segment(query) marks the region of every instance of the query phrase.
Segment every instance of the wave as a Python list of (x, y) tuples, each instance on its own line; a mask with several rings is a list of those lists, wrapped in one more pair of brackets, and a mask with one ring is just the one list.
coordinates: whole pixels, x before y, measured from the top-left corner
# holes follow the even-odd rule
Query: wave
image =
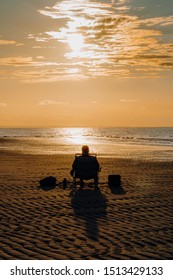
[(98, 143), (102, 144), (119, 143), (123, 143), (129, 145), (135, 144), (136, 145), (158, 145), (169, 146), (173, 145), (173, 128), (51, 128), (43, 129), (34, 128), (30, 129), (0, 129), (0, 138), (18, 138), (25, 139), (23, 138), (48, 139), (53, 139), (61, 142), (65, 142), (70, 141), (74, 143), (80, 140), (80, 143)]

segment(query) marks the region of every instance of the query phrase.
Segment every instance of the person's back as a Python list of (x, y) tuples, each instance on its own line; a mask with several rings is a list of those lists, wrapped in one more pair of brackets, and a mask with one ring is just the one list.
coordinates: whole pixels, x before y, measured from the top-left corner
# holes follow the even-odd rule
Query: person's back
[(76, 177), (80, 177), (84, 179), (86, 178), (87, 179), (93, 178), (93, 176), (96, 176), (99, 169), (99, 164), (95, 156), (90, 156), (89, 154), (86, 158), (86, 156), (77, 156), (75, 160), (75, 173)]
[(83, 180), (86, 179), (86, 180), (94, 178), (95, 185), (97, 188), (98, 182), (98, 172), (100, 168), (99, 164), (96, 157), (89, 154), (89, 147), (85, 145), (83, 146), (82, 147), (82, 155), (76, 155), (75, 159), (73, 163), (71, 172), (69, 173), (73, 176), (74, 172), (76, 178), (80, 178), (81, 184), (82, 187), (84, 185)]

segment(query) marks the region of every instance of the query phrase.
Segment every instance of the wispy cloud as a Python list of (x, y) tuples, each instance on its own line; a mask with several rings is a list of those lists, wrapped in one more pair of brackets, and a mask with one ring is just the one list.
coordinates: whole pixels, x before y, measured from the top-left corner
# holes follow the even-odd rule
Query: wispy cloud
[(81, 80), (86, 79), (90, 76), (84, 75), (82, 70), (87, 66), (83, 64), (76, 62), (61, 62), (47, 61), (44, 56), (36, 56), (35, 60), (31, 57), (10, 57), (0, 58), (0, 65), (2, 69), (0, 71), (0, 79), (5, 79), (7, 75), (9, 79), (19, 79), (24, 82), (31, 83), (52, 82), (70, 80)]
[(46, 67), (48, 68), (42, 67), (43, 68), (38, 67), (34, 70), (30, 70), (26, 69), (22, 70), (18, 70), (11, 74), (11, 77), (14, 78), (18, 78), (22, 79), (23, 82), (28, 83), (39, 83), (63, 81), (72, 80), (83, 80), (88, 78), (87, 76), (81, 73), (81, 71), (77, 71), (77, 69), (72, 69), (70, 68), (66, 69), (62, 66), (60, 64), (59, 68), (58, 66), (53, 68), (53, 66)]
[(20, 66), (29, 65), (31, 64), (33, 60), (32, 61), (32, 57), (7, 57), (3, 58), (0, 58), (0, 65), (11, 66)]
[(121, 5), (129, 2), (131, 0), (113, 0), (112, 2), (116, 4), (117, 5)]
[(0, 39), (0, 46), (3, 45), (10, 45), (21, 46), (24, 44), (18, 43), (16, 41), (10, 40), (6, 40)]
[[(33, 56), (25, 55), (0, 58), (0, 64), (5, 70), (9, 69), (10, 77), (20, 79), (25, 82), (51, 82), (65, 80), (85, 79), (103, 77), (125, 77), (149, 76), (154, 77), (159, 76), (157, 72), (168, 71), (173, 68), (173, 46), (166, 33), (167, 27), (171, 33), (170, 27), (173, 23), (173, 16), (169, 16), (145, 18), (145, 13), (137, 12), (145, 7), (133, 5), (133, 1), (127, 0), (105, 1), (77, 0), (73, 1), (69, 0), (61, 0), (51, 7), (46, 7), (38, 12), (55, 22), (55, 30), (49, 28), (44, 33), (28, 34), (28, 44), (37, 55)], [(1, 37), (0, 45), (13, 45), (17, 46), (17, 42), (12, 40), (3, 40)], [(48, 51), (51, 48), (53, 52)], [(15, 67), (13, 71), (11, 69)]]
[(47, 99), (42, 101), (37, 105), (42, 106), (57, 105), (62, 105), (67, 103), (60, 101), (56, 101)]
[(140, 101), (136, 99), (135, 99), (120, 99), (120, 102), (123, 103), (136, 103)]
[[(44, 57), (40, 56), (42, 57), (37, 56), (37, 58), (35, 60), (31, 57), (22, 57), (18, 56), (16, 57), (8, 57), (0, 58), (0, 65), (5, 66), (23, 67), (25, 66), (29, 67), (30, 66), (38, 67), (51, 66), (55, 66), (59, 65), (59, 63), (52, 61), (46, 61), (45, 62)], [(41, 60), (42, 58), (42, 62)]]
[(70, 18), (71, 19), (75, 16), (88, 16), (88, 18), (89, 18), (101, 15), (107, 16), (111, 14), (112, 13), (110, 9), (111, 9), (112, 5), (107, 3), (100, 2), (93, 2), (89, 0), (80, 0), (76, 1), (64, 0), (65, 1), (61, 1), (52, 7), (48, 7), (44, 10), (39, 10), (40, 13), (44, 15), (49, 16), (55, 19), (60, 19), (64, 18), (66, 19)]
[[(48, 7), (44, 10), (38, 11), (43, 15), (48, 16), (54, 19), (65, 19), (66, 23), (64, 26), (60, 27), (58, 31), (48, 31), (47, 35), (57, 40), (57, 42), (65, 43), (69, 48), (64, 57), (71, 60), (85, 61), (86, 59), (99, 66), (101, 71), (97, 72), (93, 75), (93, 68), (88, 64), (88, 74), (92, 72), (92, 76), (99, 76), (102, 71), (103, 76), (107, 76), (108, 70), (111, 69), (110, 73), (115, 71), (124, 69), (130, 65), (134, 67), (142, 65), (157, 67), (168, 64), (173, 55), (171, 48), (166, 42), (159, 40), (162, 38), (163, 34), (161, 29), (154, 29), (155, 25), (165, 26), (173, 23), (173, 16), (143, 19), (138, 16), (129, 15), (127, 11), (133, 7), (124, 5), (130, 1), (110, 1), (108, 4), (100, 1), (76, 1), (64, 0), (66, 1), (61, 1), (52, 7)], [(75, 46), (75, 39), (80, 41), (79, 42), (78, 46)], [(145, 8), (143, 7), (136, 7), (137, 10)]]
[(5, 103), (0, 103), (0, 107), (6, 107), (8, 105)]
[(59, 103), (53, 100), (47, 100), (49, 99), (41, 101), (38, 105), (41, 106), (56, 105)]
[(173, 16), (169, 16), (165, 17), (160, 17), (150, 18), (142, 20), (141, 19), (141, 23), (146, 24), (148, 26), (160, 25), (163, 26), (173, 25)]

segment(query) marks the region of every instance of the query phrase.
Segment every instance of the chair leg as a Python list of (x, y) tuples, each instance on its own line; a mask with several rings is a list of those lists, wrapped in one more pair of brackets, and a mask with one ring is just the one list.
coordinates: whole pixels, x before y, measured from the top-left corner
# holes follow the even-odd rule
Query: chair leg
[(95, 189), (99, 188), (98, 187), (99, 182), (99, 178), (97, 177), (95, 177), (94, 180)]
[(72, 190), (73, 194), (76, 194), (76, 179), (77, 178), (73, 177), (73, 189)]
[(80, 179), (80, 189), (83, 189), (84, 185), (84, 183), (83, 179)]

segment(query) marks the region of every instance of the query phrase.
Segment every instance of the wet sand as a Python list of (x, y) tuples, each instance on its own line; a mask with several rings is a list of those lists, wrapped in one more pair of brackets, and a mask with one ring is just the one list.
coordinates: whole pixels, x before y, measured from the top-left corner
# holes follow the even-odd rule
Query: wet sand
[[(109, 158), (98, 158), (102, 168), (100, 175), (99, 191), (95, 191), (91, 183), (85, 186), (82, 192), (78, 189), (76, 196), (71, 195), (71, 178), (69, 173), (73, 159), (72, 155), (29, 155), (17, 153), (11, 153), (4, 150), (1, 154), (0, 177), (0, 217), (1, 221), (0, 234), (0, 259), (47, 259), (89, 259), (173, 259), (173, 162), (156, 162)], [(65, 177), (69, 181), (65, 190), (61, 185), (51, 189), (40, 189), (39, 181), (47, 176), (55, 176), (60, 183)], [(122, 178), (121, 188), (110, 189), (108, 185), (108, 174), (120, 174)]]

